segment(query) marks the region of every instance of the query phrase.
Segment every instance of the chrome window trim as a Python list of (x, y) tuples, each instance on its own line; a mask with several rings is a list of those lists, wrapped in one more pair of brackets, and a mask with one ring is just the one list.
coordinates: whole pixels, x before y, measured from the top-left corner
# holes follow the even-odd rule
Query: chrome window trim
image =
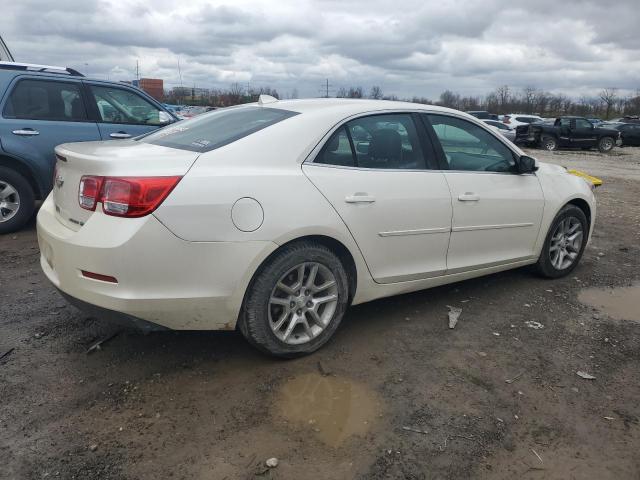
[[(406, 109), (392, 109), (376, 110), (357, 113), (344, 118), (335, 124), (330, 130), (325, 133), (317, 144), (309, 153), (303, 161), (301, 165), (308, 165), (320, 167), (387, 172), (428, 172), (451, 173), (473, 173), (507, 175), (531, 175), (535, 176), (535, 172), (526, 174), (522, 174), (515, 172), (498, 172), (463, 170), (433, 169), (385, 169), (357, 167), (315, 163), (315, 160), (326, 143), (336, 131), (350, 121), (362, 117), (385, 114), (432, 114), (452, 117), (468, 121), (482, 128), (505, 146), (518, 158), (523, 155), (517, 150), (517, 147), (497, 132), (494, 133), (488, 125), (474, 117), (460, 112), (446, 112), (436, 111), (426, 108), (410, 108)], [(428, 138), (430, 144), (432, 138)]]

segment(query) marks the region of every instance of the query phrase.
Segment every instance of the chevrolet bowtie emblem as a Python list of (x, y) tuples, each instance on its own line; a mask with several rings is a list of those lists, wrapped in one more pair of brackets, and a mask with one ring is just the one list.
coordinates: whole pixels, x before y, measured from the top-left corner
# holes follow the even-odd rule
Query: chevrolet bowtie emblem
[(63, 186), (64, 182), (63, 176), (59, 175), (55, 178), (55, 183), (57, 187), (57, 188), (61, 188)]

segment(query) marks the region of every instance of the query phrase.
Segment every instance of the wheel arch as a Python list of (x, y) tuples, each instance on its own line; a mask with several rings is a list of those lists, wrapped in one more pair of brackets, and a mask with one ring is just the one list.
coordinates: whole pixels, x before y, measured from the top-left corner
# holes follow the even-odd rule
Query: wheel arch
[(358, 279), (356, 262), (350, 250), (339, 240), (327, 235), (317, 234), (309, 234), (307, 235), (299, 236), (281, 244), (268, 255), (259, 265), (253, 273), (244, 293), (242, 303), (243, 307), (248, 293), (254, 284), (255, 280), (272, 258), (284, 248), (292, 244), (308, 241), (322, 244), (333, 252), (340, 260), (346, 271), (349, 285), (349, 296), (348, 301), (350, 305), (356, 293)]
[(573, 205), (581, 209), (587, 218), (587, 222), (589, 230), (591, 230), (591, 214), (592, 216), (591, 208), (588, 202), (581, 198), (573, 198), (566, 203), (562, 208), (568, 205)]
[(42, 199), (42, 190), (36, 179), (34, 172), (20, 159), (4, 154), (0, 154), (0, 166), (13, 170), (23, 176), (28, 182), (33, 190), (36, 199)]

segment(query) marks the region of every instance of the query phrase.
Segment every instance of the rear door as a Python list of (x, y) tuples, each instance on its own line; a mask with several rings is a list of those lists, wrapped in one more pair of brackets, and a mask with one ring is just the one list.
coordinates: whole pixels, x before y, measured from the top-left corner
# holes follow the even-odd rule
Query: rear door
[(87, 95), (90, 100), (91, 115), (97, 120), (102, 140), (125, 139), (135, 137), (152, 131), (173, 121), (170, 114), (133, 89), (105, 84), (85, 82)]
[(96, 123), (90, 120), (87, 113), (86, 104), (80, 81), (66, 78), (56, 79), (41, 77), (20, 76), (15, 79), (3, 101), (1, 108), (3, 119), (0, 123), (0, 140), (5, 151), (27, 161), (34, 170), (45, 191), (50, 190), (55, 160), (54, 147), (64, 143), (100, 140), (100, 134)]
[(454, 116), (434, 113), (423, 116), (437, 141), (436, 148), (439, 153), (447, 182), (451, 191), (453, 208), (452, 231), (447, 257), (447, 274), (499, 265), (532, 258), (544, 208), (544, 199), (541, 187), (535, 174), (517, 174), (515, 155), (507, 145), (483, 128), (468, 120)]
[(362, 252), (374, 280), (381, 283), (399, 282), (443, 275), (446, 270), (446, 257), (451, 225), (451, 198), (444, 174), (431, 168), (435, 161), (432, 145), (425, 139), (423, 126), (416, 115), (408, 113), (394, 113), (359, 117), (338, 128), (322, 148), (314, 161), (303, 165), (303, 171), (330, 202), (351, 232)]

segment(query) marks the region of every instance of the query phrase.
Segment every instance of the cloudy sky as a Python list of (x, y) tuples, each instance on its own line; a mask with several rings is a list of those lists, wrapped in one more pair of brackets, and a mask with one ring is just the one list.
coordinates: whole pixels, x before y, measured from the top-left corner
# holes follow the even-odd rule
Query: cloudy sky
[(447, 88), (465, 94), (482, 95), (504, 83), (516, 88), (530, 86), (577, 96), (594, 94), (605, 86), (633, 92), (640, 87), (640, 0), (416, 0), (391, 1), (387, 0), (240, 0), (228, 1), (180, 0), (1, 0), (0, 33), (18, 61), (73, 66), (93, 76), (121, 80), (135, 78), (135, 64), (139, 59), (141, 76), (163, 78), (167, 87), (180, 84), (179, 61), (184, 86), (227, 87), (235, 82), (257, 86), (271, 86), (287, 96), (296, 88), (300, 96), (318, 96), (321, 84), (328, 78), (334, 92), (340, 87), (380, 85), (387, 95), (436, 97)]

